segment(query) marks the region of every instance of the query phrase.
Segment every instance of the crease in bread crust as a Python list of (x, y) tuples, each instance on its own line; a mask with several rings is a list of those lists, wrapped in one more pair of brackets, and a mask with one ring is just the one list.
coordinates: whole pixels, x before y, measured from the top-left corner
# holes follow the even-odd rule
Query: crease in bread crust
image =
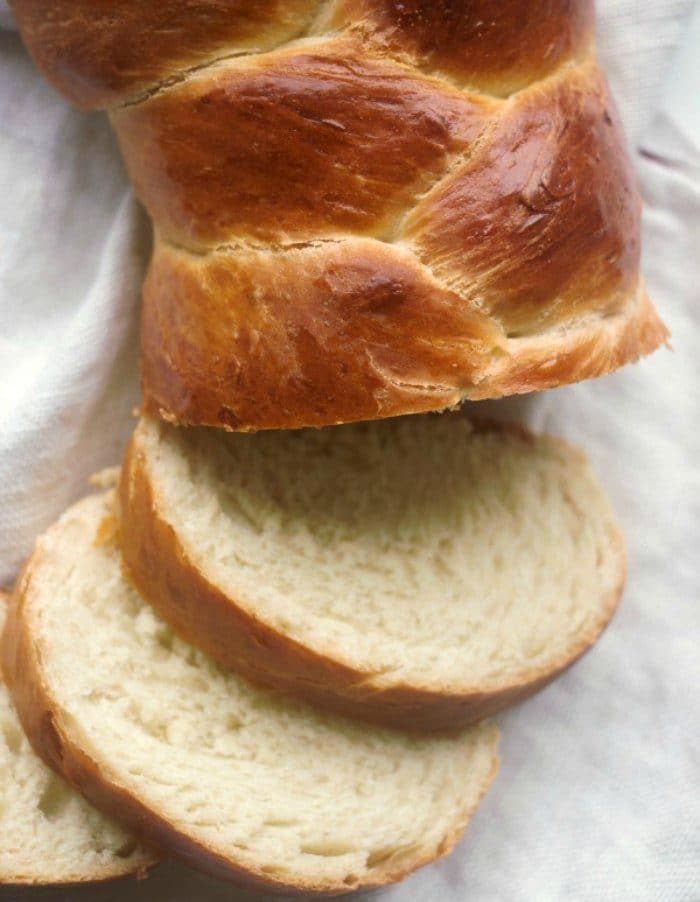
[[(401, 248), (363, 238), (287, 250), (220, 252), (199, 257), (157, 242), (144, 290), (141, 330), (141, 370), (145, 409), (181, 425), (210, 425), (230, 431), (251, 431), (356, 422), (452, 408), (465, 400), (479, 400), (542, 390), (605, 374), (650, 352), (668, 337), (640, 282), (618, 308), (600, 317), (585, 311), (533, 333), (512, 335), (477, 306), (471, 307)], [(274, 309), (274, 284), (282, 275), (297, 284), (282, 312)], [(427, 322), (433, 324), (431, 335), (417, 329)], [(332, 292), (325, 299), (318, 288), (329, 284)]]
[[(136, 839), (105, 819), (67, 786), (59, 777), (38, 758), (27, 742), (9, 697), (9, 689), (0, 678), (0, 778), (4, 784), (0, 793), (0, 886), (71, 886), (109, 881), (130, 876), (142, 876), (159, 860), (157, 855), (137, 846)], [(8, 598), (0, 591), (0, 636), (3, 631)]]
[[(291, 554), (273, 526), (281, 489), (250, 481), (250, 460), (270, 458), (268, 474), (277, 467), (291, 484), (302, 478), (296, 461), (309, 469), (330, 468), (330, 475), (313, 483), (317, 507), (334, 504), (330, 495), (347, 496), (348, 511), (356, 498), (348, 484), (348, 471), (326, 459), (354, 427), (337, 427), (329, 448), (320, 448), (311, 432), (306, 456), (288, 450), (305, 437), (205, 436), (144, 420), (137, 429), (125, 457), (119, 490), (125, 575), (180, 635), (194, 642), (223, 665), (260, 683), (349, 715), (409, 730), (437, 730), (475, 722), (536, 692), (570, 666), (595, 643), (615, 611), (625, 580), (625, 548), (617, 525), (580, 452), (557, 440), (543, 439), (502, 424), (474, 422), (472, 435), (462, 414), (429, 415), (403, 426), (401, 421), (367, 424), (355, 442), (359, 461), (370, 458), (361, 444), (386, 435), (387, 470), (400, 469), (400, 455), (428, 456), (432, 444), (449, 455), (449, 447), (487, 437), (482, 461), (513, 458), (517, 474), (540, 465), (544, 488), (554, 509), (551, 521), (533, 519), (529, 538), (521, 534), (528, 505), (538, 505), (529, 488), (511, 501), (512, 483), (505, 479), (493, 496), (485, 475), (478, 504), (495, 504), (492, 522), (483, 513), (473, 524), (475, 552), (458, 548), (470, 535), (450, 520), (447, 528), (456, 534), (458, 568), (443, 578), (431, 562), (433, 543), (441, 556), (439, 535), (411, 548), (407, 561), (395, 556), (408, 511), (387, 513), (388, 532), (376, 536), (393, 576), (368, 583), (362, 572), (374, 566), (371, 526), (356, 539), (334, 538), (327, 547), (312, 543), (305, 551), (314, 566)], [(560, 554), (578, 554), (585, 562), (560, 560), (549, 587), (546, 576), (519, 570), (525, 552), (546, 561), (548, 543), (564, 539), (567, 530), (585, 537)], [(219, 483), (203, 468), (202, 455), (221, 458), (242, 440), (249, 450), (223, 464), (216, 479), (225, 481), (234, 497), (255, 512), (250, 523), (237, 512), (219, 514)], [(448, 496), (430, 477), (417, 465), (403, 484), (416, 494), (436, 493), (415, 517), (450, 516)], [(493, 592), (515, 595), (510, 608), (490, 610), (478, 593), (492, 591), (472, 569), (478, 557), (501, 588)], [(422, 595), (423, 576), (407, 591), (397, 575), (402, 566), (425, 568), (425, 579), (454, 594), (450, 600)], [(231, 564), (217, 566), (199, 530), (197, 507), (217, 538), (219, 553), (232, 555)], [(262, 588), (242, 576), (251, 541), (271, 548), (256, 566)], [(478, 481), (478, 467), (457, 455), (443, 461), (447, 485), (462, 468)], [(570, 521), (555, 506), (567, 507), (566, 490), (557, 488), (559, 479), (572, 481), (578, 508)], [(277, 585), (274, 557), (283, 558), (291, 580), (286, 595)], [(362, 592), (365, 583), (388, 595), (380, 622), (371, 611), (381, 602)], [(364, 486), (388, 478), (377, 462), (365, 463)], [(395, 429), (410, 431), (413, 447), (390, 442)], [(492, 660), (473, 651), (481, 643), (502, 659), (500, 674)], [(385, 486), (387, 508), (400, 502), (397, 485)], [(480, 541), (480, 534), (490, 533), (501, 516), (505, 535)], [(551, 618), (559, 635), (546, 639), (542, 618)], [(296, 510), (301, 535), (314, 516)], [(343, 564), (333, 561), (356, 547), (358, 556)], [(581, 583), (575, 591), (567, 585), (569, 567)], [(413, 635), (399, 623), (417, 617)], [(601, 571), (587, 583), (580, 570)], [(506, 548), (520, 548), (505, 564)], [(502, 512), (504, 502), (516, 505), (511, 514)], [(353, 443), (348, 439), (341, 454), (352, 453)], [(544, 648), (529, 661), (528, 648)], [(477, 491), (477, 482), (454, 491)], [(382, 515), (364, 508), (365, 519)], [(418, 609), (436, 612), (428, 621)], [(561, 524), (562, 538), (550, 535)], [(177, 458), (183, 470), (172, 469)]]
[[(122, 580), (112, 529), (101, 529), (101, 520), (114, 517), (112, 496), (91, 497), (73, 507), (40, 541), (15, 591), (1, 653), (21, 721), (37, 752), (98, 808), (194, 867), (243, 885), (302, 895), (329, 895), (393, 882), (452, 850), (497, 769), (496, 732), (485, 724), (463, 734), (414, 738), (325, 715), (254, 688), (220, 672), (198, 652), (178, 640)], [(90, 638), (78, 662), (71, 650), (73, 629)], [(154, 708), (145, 676), (162, 680)], [(201, 724), (196, 726), (194, 703), (208, 705)], [(265, 741), (265, 730), (273, 730), (278, 748)], [(398, 809), (410, 803), (412, 817), (403, 817)], [(339, 754), (348, 766), (332, 764)]]
[[(376, 166), (376, 155), (366, 158), (361, 140), (355, 158), (343, 144), (337, 166), (326, 171), (326, 154), (305, 164), (327, 188), (308, 185), (308, 210), (292, 176), (274, 189), (268, 167), (261, 173), (239, 152), (248, 174), (237, 189), (236, 173), (214, 178), (207, 191), (186, 171), (198, 172), (203, 162), (202, 149), (183, 132), (188, 115), (206, 98), (217, 104), (230, 76), (212, 73), (204, 83), (163, 110), (143, 110), (136, 121), (117, 116), (114, 123), (135, 185), (153, 216), (164, 245), (156, 249), (145, 286), (141, 337), (143, 389), (147, 408), (183, 425), (209, 425), (236, 431), (330, 425), (448, 408), (465, 399), (477, 400), (544, 389), (603, 375), (648, 354), (668, 339), (668, 333), (649, 302), (638, 272), (639, 199), (631, 170), (617, 135), (614, 107), (593, 57), (572, 57), (535, 84), (514, 92), (495, 114), (478, 95), (462, 116), (476, 120), (469, 134), (445, 139), (443, 156), (430, 159), (417, 182), (393, 172), (366, 201), (358, 198), (365, 167)], [(150, 162), (169, 141), (176, 148), (169, 165), (182, 176), (166, 192)], [(313, 278), (303, 266), (311, 259), (285, 260), (283, 274), (278, 269), (280, 247), (315, 250), (324, 264)], [(210, 127), (211, 142), (225, 141), (221, 122), (239, 115), (235, 94), (227, 95)], [(363, 259), (337, 255), (339, 244), (373, 240), (384, 246)], [(275, 193), (277, 217), (268, 219), (250, 204), (249, 192)], [(287, 99), (282, 85), (280, 98), (264, 96), (285, 123)], [(168, 253), (167, 244), (195, 250), (197, 264)], [(214, 221), (205, 215), (213, 193), (225, 197)], [(416, 134), (401, 153), (426, 153)], [(483, 342), (475, 344), (471, 323), (480, 316)], [(261, 248), (253, 278), (247, 248)], [(391, 366), (360, 365), (381, 355), (391, 360)], [(247, 78), (245, 58), (230, 79)], [(444, 334), (452, 335), (452, 345), (436, 355)], [(440, 98), (447, 110), (454, 100), (452, 91)], [(149, 151), (143, 135), (160, 136)], [(297, 171), (309, 139), (298, 149)], [(506, 336), (506, 343), (487, 340), (497, 333)], [(331, 55), (332, 39), (322, 52)]]

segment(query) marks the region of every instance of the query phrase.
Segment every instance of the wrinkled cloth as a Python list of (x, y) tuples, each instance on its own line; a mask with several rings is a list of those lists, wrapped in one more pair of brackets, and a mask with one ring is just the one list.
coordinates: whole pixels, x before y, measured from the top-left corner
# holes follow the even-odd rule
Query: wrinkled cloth
[[(629, 577), (621, 609), (597, 647), (557, 683), (517, 709), (502, 715), (501, 771), (454, 855), (380, 894), (385, 902), (648, 902), (700, 901), (700, 649), (700, 473), (700, 84), (700, 12), (690, 0), (600, 0), (598, 50), (616, 96), (644, 193), (644, 269), (650, 293), (672, 333), (672, 347), (606, 378), (531, 396), (478, 406), (566, 437), (584, 447), (617, 509), (628, 539)], [(149, 226), (130, 189), (104, 115), (73, 112), (38, 76), (13, 32), (10, 15), (0, 1), (0, 295), (0, 585), (10, 583), (38, 533), (85, 490), (88, 474), (118, 461), (138, 401), (136, 327), (139, 289), (149, 251)], [(257, 899), (168, 863), (144, 883), (41, 894), (41, 899), (125, 901)], [(32, 898), (34, 894), (0, 890), (0, 899)]]

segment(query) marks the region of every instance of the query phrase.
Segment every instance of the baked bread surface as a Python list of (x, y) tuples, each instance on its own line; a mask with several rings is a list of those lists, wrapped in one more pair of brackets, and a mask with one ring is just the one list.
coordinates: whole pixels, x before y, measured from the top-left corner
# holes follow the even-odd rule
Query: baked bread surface
[(639, 271), (640, 199), (612, 99), (594, 57), (592, 4), (586, 0), (511, 0), (502, 3), (375, 0), (144, 3), (14, 0), (13, 7), (26, 43), (47, 76), (76, 104), (108, 107), (130, 176), (155, 225), (155, 249), (143, 291), (142, 382), (146, 407), (174, 422), (246, 430), (324, 425), (449, 408), (460, 402), (543, 389), (606, 373), (655, 349), (668, 335), (646, 295)]

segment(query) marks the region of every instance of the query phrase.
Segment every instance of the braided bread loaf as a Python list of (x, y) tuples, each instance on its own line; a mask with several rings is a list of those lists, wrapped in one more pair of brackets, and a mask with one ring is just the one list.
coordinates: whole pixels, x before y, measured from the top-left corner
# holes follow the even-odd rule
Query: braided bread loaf
[(12, 6), (29, 49), (52, 82), (82, 108), (108, 107), (136, 191), (155, 221), (155, 247), (144, 289), (142, 324), (142, 380), (146, 406), (177, 422), (245, 430), (327, 424), (446, 408), (460, 401), (538, 390), (606, 373), (655, 349), (667, 333), (648, 301), (639, 274), (639, 198), (610, 96), (592, 51), (593, 4), (588, 0), (170, 0), (154, 4), (133, 0), (14, 0)]

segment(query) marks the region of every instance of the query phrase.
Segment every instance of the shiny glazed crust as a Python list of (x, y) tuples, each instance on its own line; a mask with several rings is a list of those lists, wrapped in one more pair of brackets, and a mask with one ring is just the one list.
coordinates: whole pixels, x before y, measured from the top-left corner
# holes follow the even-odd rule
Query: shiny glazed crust
[(47, 79), (75, 105), (86, 110), (119, 104), (148, 92), (155, 85), (170, 81), (179, 71), (189, 69), (219, 55), (265, 48), (295, 37), (311, 20), (317, 0), (150, 0), (9, 0), (12, 12), (27, 47)]
[(138, 797), (114, 781), (98, 760), (83, 749), (69, 718), (64, 717), (43, 676), (41, 660), (42, 637), (36, 614), (32, 609), (32, 581), (42, 553), (39, 545), (31, 557), (15, 587), (0, 648), (0, 661), (22, 726), (35, 751), (43, 761), (100, 810), (158, 848), (162, 848), (197, 869), (247, 888), (264, 890), (303, 897), (340, 895), (361, 888), (369, 888), (398, 882), (416, 869), (449, 854), (459, 839), (496, 773), (498, 764), (495, 752), (496, 734), (493, 730), (494, 764), (476, 803), (463, 812), (436, 852), (428, 855), (419, 849), (373, 868), (372, 879), (353, 886), (342, 883), (334, 884), (324, 881), (291, 884), (266, 872), (244, 869), (234, 861), (224, 858), (180, 831), (176, 825), (142, 803)]
[(540, 390), (608, 373), (654, 349), (667, 335), (640, 283), (617, 311), (558, 326), (544, 332), (508, 338), (497, 320), (467, 305), (406, 252), (365, 238), (280, 252), (250, 250), (194, 255), (158, 241), (145, 283), (141, 324), (141, 373), (145, 409), (177, 424), (214, 426), (243, 431), (325, 425), (447, 409), (466, 399), (477, 400)]
[(73, 103), (87, 110), (127, 102), (212, 58), (267, 49), (307, 34), (350, 28), (424, 68), (433, 68), (480, 89), (503, 95), (544, 76), (581, 49), (593, 32), (593, 0), (502, 0), (496, 5), (490, 0), (304, 0), (165, 0), (153, 4), (136, 0), (34, 0), (8, 0), (29, 51), (47, 78)]
[[(125, 575), (165, 620), (186, 640), (197, 645), (220, 664), (261, 685), (268, 686), (336, 712), (396, 728), (424, 732), (465, 727), (533, 695), (578, 660), (595, 643), (615, 612), (625, 582), (625, 555), (623, 538), (618, 532), (619, 576), (614, 592), (602, 607), (599, 619), (568, 654), (550, 666), (537, 665), (518, 683), (505, 681), (498, 687), (467, 686), (460, 692), (451, 687), (441, 691), (397, 682), (391, 678), (357, 669), (289, 638), (286, 634), (257, 618), (249, 605), (228, 596), (208, 579), (188, 557), (175, 531), (158, 510), (164, 508), (153, 489), (143, 452), (138, 451), (138, 429), (126, 452), (120, 484), (121, 538)], [(531, 433), (518, 426), (476, 421), (477, 429), (508, 433), (523, 441), (532, 441)]]
[(462, 401), (545, 389), (609, 372), (654, 350), (668, 335), (645, 295), (639, 272), (639, 196), (612, 101), (592, 53), (593, 9), (590, 0), (457, 0), (267, 0), (256, 5), (240, 0), (152, 4), (89, 2), (85, 0), (14, 0), (13, 6), (27, 45), (48, 77), (80, 106), (107, 106), (137, 193), (154, 219), (157, 243), (143, 292), (142, 383), (146, 408), (173, 422), (246, 430), (316, 426), (447, 408)]

